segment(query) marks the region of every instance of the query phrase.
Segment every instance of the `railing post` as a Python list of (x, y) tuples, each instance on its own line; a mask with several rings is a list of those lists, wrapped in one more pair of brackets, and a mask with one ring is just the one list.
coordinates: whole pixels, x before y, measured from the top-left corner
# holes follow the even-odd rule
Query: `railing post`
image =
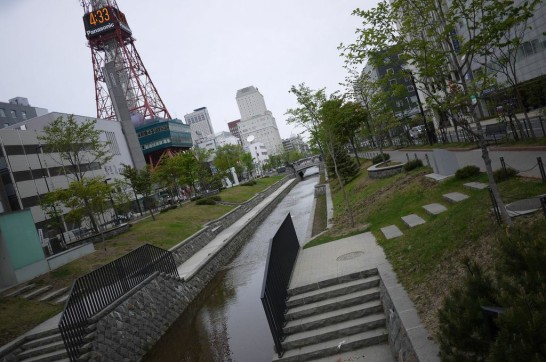
[(544, 167), (544, 163), (543, 165), (542, 159), (541, 157), (537, 157), (537, 161), (541, 176), (543, 182), (546, 182), (546, 173)]
[(492, 188), (488, 188), (495, 215), (497, 222), (500, 226), (502, 223), (502, 221), (499, 208), (497, 202), (491, 189)]
[(506, 165), (503, 157), (500, 157), (501, 166), (504, 173), (506, 173)]

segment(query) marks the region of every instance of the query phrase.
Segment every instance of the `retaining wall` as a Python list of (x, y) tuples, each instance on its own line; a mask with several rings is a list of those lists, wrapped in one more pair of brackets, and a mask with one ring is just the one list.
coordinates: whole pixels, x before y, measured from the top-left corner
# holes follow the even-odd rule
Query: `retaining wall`
[[(227, 264), (244, 243), (251, 237), (257, 228), (291, 189), (297, 183), (295, 182), (281, 193), (243, 228), (227, 242), (188, 280), (183, 280), (158, 273), (154, 274), (129, 293), (90, 320), (89, 333), (87, 337), (86, 353), (82, 356), (80, 360), (96, 361), (113, 360), (126, 361), (139, 360), (147, 352), (204, 288), (223, 266)], [(189, 238), (175, 248), (181, 260), (189, 249), (193, 249), (208, 236), (220, 231), (204, 230)], [(260, 200), (274, 191), (289, 179), (285, 178), (260, 195)], [(227, 217), (224, 221), (233, 220), (233, 214)], [(217, 220), (206, 228), (216, 225)], [(228, 224), (222, 224), (224, 228)]]

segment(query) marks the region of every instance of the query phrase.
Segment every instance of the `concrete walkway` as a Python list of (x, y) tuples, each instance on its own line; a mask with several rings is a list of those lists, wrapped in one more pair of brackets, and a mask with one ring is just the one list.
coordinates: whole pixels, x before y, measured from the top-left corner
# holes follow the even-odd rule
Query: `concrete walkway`
[(250, 210), (234, 223), (230, 226), (222, 231), (202, 249), (198, 251), (190, 258), (185, 262), (178, 266), (178, 272), (180, 277), (186, 280), (192, 277), (200, 268), (204, 264), (220, 250), (224, 244), (240, 231), (248, 222), (258, 214), (281, 193), (293, 183), (296, 179), (291, 179), (270, 195), (260, 202), (257, 206)]

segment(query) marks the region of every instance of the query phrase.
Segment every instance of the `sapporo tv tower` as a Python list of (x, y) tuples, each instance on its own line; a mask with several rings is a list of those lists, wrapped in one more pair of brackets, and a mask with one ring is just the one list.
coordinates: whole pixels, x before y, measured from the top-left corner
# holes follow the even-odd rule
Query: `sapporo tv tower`
[[(117, 84), (118, 81), (133, 123), (137, 124), (144, 120), (158, 118), (171, 119), (170, 115), (154, 85), (134, 45), (134, 39), (124, 13), (120, 11), (115, 0), (79, 0), (84, 9), (83, 18), (86, 36), (91, 50), (94, 76), (97, 113), (97, 118), (116, 120), (116, 106), (114, 96), (109, 90), (108, 85)], [(115, 70), (117, 74), (116, 79), (110, 79), (106, 76), (108, 67)]]

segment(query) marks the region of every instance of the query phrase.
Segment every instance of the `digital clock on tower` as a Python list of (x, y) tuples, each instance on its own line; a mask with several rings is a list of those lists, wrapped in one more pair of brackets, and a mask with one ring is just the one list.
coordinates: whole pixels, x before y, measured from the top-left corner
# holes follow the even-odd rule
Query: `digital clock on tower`
[(120, 27), (128, 36), (131, 32), (124, 14), (116, 8), (107, 6), (109, 7), (104, 7), (85, 14), (83, 18), (87, 38), (89, 39), (115, 30), (117, 23)]

